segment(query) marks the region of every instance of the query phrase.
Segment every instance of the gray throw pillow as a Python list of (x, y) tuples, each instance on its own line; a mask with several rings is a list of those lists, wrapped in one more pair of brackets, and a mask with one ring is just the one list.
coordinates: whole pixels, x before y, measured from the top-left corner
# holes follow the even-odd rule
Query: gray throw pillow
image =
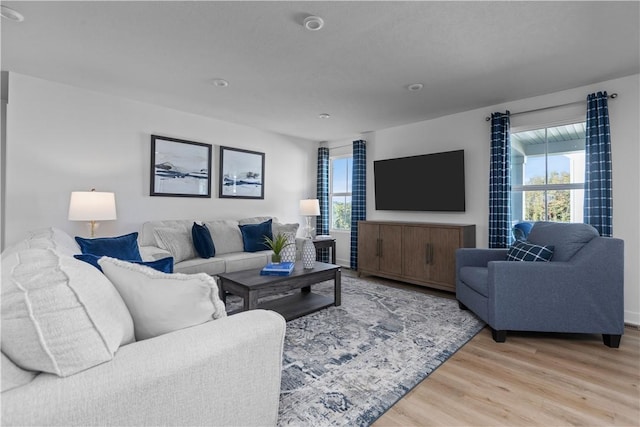
[(273, 235), (288, 233), (292, 233), (295, 237), (299, 228), (299, 223), (284, 224), (273, 222), (272, 227)]
[(170, 252), (174, 259), (174, 263), (177, 263), (186, 260), (197, 258), (190, 230), (173, 228), (157, 228), (153, 230), (156, 237), (157, 246)]

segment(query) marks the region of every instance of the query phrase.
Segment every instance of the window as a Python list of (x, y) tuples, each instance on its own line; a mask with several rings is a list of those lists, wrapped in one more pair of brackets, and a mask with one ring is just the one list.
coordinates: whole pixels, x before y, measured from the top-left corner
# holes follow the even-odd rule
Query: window
[(511, 179), (512, 189), (511, 198), (512, 218), (513, 222), (526, 221), (583, 222), (585, 159), (585, 136), (586, 122), (564, 125), (511, 133)]
[(351, 186), (353, 158), (350, 154), (349, 156), (333, 157), (330, 161), (330, 194), (329, 196), (331, 205), (330, 214), (330, 229), (335, 230), (350, 230), (351, 222)]

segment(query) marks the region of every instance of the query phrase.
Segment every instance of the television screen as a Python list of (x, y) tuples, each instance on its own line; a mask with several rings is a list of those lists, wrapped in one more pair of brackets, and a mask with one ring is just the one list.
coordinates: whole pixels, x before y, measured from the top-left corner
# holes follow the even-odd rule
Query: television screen
[(377, 210), (430, 211), (465, 212), (465, 193), (464, 150), (453, 151), (399, 158), (374, 161), (375, 205)]

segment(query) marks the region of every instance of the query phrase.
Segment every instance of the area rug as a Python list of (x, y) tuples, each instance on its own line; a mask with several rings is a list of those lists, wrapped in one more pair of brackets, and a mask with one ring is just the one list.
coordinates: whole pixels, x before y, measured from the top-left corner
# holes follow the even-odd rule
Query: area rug
[[(460, 310), (455, 299), (449, 299), (383, 285), (383, 280), (372, 278), (363, 279), (342, 276), (342, 306), (326, 309), (288, 322), (285, 338), (279, 416), (278, 425), (283, 426), (368, 426), (480, 331), (485, 324), (469, 311)], [(333, 282), (326, 282), (313, 287), (312, 292), (333, 296)]]

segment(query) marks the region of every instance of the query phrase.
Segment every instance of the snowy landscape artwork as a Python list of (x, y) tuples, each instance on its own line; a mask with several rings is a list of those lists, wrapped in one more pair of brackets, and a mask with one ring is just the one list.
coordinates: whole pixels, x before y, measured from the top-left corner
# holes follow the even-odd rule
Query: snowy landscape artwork
[(220, 149), (220, 164), (219, 197), (224, 198), (241, 198), (264, 199), (264, 165), (265, 157), (264, 153), (221, 146)]
[(211, 198), (211, 161), (212, 145), (189, 141), (152, 135), (151, 140), (151, 185), (150, 196), (207, 197)]

